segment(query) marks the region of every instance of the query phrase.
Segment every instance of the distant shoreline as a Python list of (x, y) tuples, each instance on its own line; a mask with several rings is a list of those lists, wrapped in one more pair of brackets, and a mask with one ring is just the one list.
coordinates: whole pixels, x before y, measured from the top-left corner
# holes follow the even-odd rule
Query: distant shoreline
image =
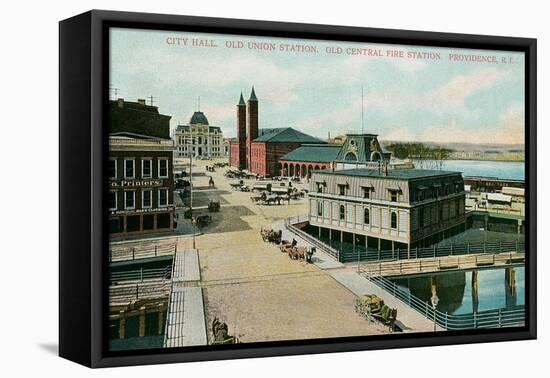
[(525, 159), (518, 160), (512, 159), (498, 159), (478, 158), (450, 158), (446, 159), (443, 159), (443, 161), (480, 161), (501, 162), (510, 162), (525, 163)]

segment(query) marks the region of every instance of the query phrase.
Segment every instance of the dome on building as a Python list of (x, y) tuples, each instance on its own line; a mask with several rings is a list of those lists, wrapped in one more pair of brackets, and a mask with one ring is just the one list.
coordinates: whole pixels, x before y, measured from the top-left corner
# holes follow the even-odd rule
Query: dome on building
[(209, 125), (207, 117), (205, 116), (203, 112), (197, 111), (195, 111), (190, 120), (189, 124), (193, 125), (200, 124), (205, 125)]

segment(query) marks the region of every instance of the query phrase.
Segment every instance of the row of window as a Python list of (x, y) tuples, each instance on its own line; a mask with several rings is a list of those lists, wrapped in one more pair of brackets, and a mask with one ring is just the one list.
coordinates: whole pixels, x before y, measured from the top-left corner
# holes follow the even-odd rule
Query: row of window
[[(124, 158), (123, 163), (123, 173), (122, 178), (127, 179), (134, 179), (137, 177), (136, 172), (136, 159), (130, 158)], [(153, 160), (150, 158), (141, 158), (141, 178), (153, 178)], [(157, 159), (157, 178), (168, 178), (169, 171), (168, 159)], [(120, 178), (119, 176), (117, 159), (109, 159), (109, 178), (116, 179)]]
[[(443, 205), (439, 206), (437, 210), (437, 219), (435, 216), (431, 217), (432, 221), (432, 224), (435, 224), (463, 214), (462, 206), (461, 201), (457, 200), (453, 203), (449, 203), (448, 212), (444, 212)], [(425, 216), (428, 215), (425, 207), (420, 207), (418, 210), (419, 218), (418, 220), (420, 228), (430, 225), (430, 222), (425, 222)], [(454, 214), (449, 212), (452, 212), (454, 209)]]
[[(388, 189), (388, 200), (392, 202), (398, 202), (399, 198), (399, 189)], [(362, 187), (362, 198), (367, 199), (371, 198), (374, 191), (374, 187), (369, 186)], [(338, 184), (338, 194), (341, 196), (345, 196), (349, 195), (349, 185), (345, 184)], [(322, 194), (325, 187), (323, 183), (317, 183), (317, 192)]]
[[(203, 144), (203, 141), (205, 145), (209, 144), (209, 140), (207, 137), (197, 136), (199, 137), (193, 137), (189, 138), (181, 137), (178, 138), (178, 144), (182, 145), (185, 144), (185, 145), (190, 144)], [(218, 138), (212, 138), (211, 142), (210, 143), (213, 145), (220, 145), (221, 140), (218, 136)]]
[[(188, 149), (189, 148), (185, 145), (181, 145), (183, 146), (179, 146), (178, 149), (180, 151), (187, 151)], [(211, 147), (211, 149), (210, 150), (215, 152), (220, 151), (220, 147)], [(192, 151), (194, 152), (196, 151), (196, 147), (192, 147)]]
[[(429, 199), (436, 198), (443, 196), (447, 196), (454, 193), (459, 193), (462, 189), (462, 185), (458, 183), (454, 184), (455, 185), (447, 184), (439, 187), (429, 188), (421, 188), (416, 191), (416, 200), (421, 201)], [(388, 195), (387, 199), (392, 202), (399, 202), (399, 194), (401, 192), (397, 189), (388, 189)], [(362, 187), (362, 198), (367, 199), (371, 199), (374, 192), (374, 187), (367, 186), (369, 187)], [(348, 196), (350, 191), (348, 184), (338, 184), (338, 194), (341, 196)], [(326, 189), (326, 185), (323, 183), (317, 183), (317, 193), (323, 193)]]
[[(124, 201), (123, 208), (126, 210), (132, 210), (136, 208), (136, 190), (128, 190), (124, 191), (123, 200)], [(153, 196), (153, 190), (151, 189), (141, 190), (141, 208), (145, 209), (152, 208)], [(168, 189), (164, 188), (158, 190), (158, 207), (165, 207), (169, 205), (168, 196)], [(118, 195), (117, 191), (111, 191), (109, 199), (109, 210), (117, 210), (119, 206), (118, 205)]]
[[(390, 227), (393, 229), (397, 229), (397, 212), (392, 210), (390, 213)], [(363, 213), (363, 221), (365, 225), (369, 225), (371, 220), (370, 213), (370, 208), (364, 208)], [(339, 205), (339, 217), (340, 221), (346, 221), (346, 210), (345, 205)], [(319, 217), (323, 217), (323, 201), (317, 201), (317, 214)]]
[(416, 200), (421, 201), (436, 198), (443, 196), (447, 196), (454, 193), (458, 193), (463, 190), (463, 184), (459, 183), (450, 184), (452, 183), (445, 183), (447, 184), (439, 185), (434, 187), (426, 188), (419, 188), (416, 192)]

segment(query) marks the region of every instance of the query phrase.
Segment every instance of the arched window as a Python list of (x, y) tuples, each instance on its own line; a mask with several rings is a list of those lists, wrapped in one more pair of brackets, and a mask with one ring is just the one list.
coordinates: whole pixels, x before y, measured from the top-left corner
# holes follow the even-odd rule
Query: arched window
[(345, 207), (344, 205), (340, 205), (340, 220), (345, 220)]
[(377, 162), (382, 160), (382, 157), (380, 153), (376, 151), (371, 154), (371, 161)]
[(345, 156), (345, 160), (348, 161), (357, 161), (357, 156), (352, 152), (348, 152)]
[(392, 211), (391, 214), (391, 227), (392, 229), (396, 229), (397, 227), (397, 213), (394, 211)]
[(370, 224), (370, 212), (368, 208), (365, 208), (364, 211), (364, 224), (366, 225)]

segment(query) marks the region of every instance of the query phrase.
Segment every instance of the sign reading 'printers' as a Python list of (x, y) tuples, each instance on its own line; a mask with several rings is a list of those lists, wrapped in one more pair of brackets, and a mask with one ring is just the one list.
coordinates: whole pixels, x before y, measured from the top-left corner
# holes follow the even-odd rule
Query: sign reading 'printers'
[(113, 188), (136, 187), (153, 187), (162, 186), (163, 182), (162, 180), (133, 180), (131, 181), (124, 180), (120, 181), (111, 181), (109, 185)]

